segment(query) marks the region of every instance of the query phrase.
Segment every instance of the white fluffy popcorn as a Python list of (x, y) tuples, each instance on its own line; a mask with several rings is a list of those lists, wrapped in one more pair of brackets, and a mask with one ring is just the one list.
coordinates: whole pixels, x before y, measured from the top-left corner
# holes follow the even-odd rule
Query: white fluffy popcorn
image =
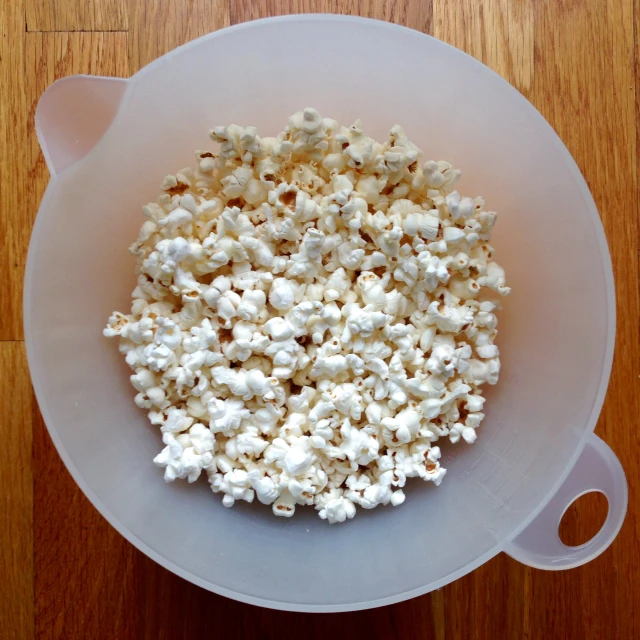
[(422, 153), (396, 125), (384, 144), (367, 137), (359, 121), (347, 128), (309, 108), (294, 114), (277, 138), (260, 138), (254, 127), (215, 127), (210, 137), (221, 146), (218, 152), (198, 151), (198, 167), (165, 177), (158, 201), (142, 207), (146, 220), (131, 251), (137, 258), (137, 281), (130, 314), (112, 313), (103, 335), (120, 338), (120, 350), (131, 368), (136, 404), (149, 412), (150, 421), (161, 428), (164, 447), (154, 460), (168, 483), (179, 478), (194, 482), (205, 470), (213, 493), (223, 493), (223, 505), (230, 507), (238, 500), (268, 504), (277, 516), (291, 517), (298, 505), (311, 505), (331, 524), (353, 518), (357, 509), (404, 503), (406, 478), (418, 477), (439, 485), (445, 474), (436, 440), (473, 443), (483, 416), (482, 384), (496, 384), (501, 366), (495, 343), (497, 303), (486, 296), (509, 294), (503, 269), (494, 261), (490, 238), (497, 214), (485, 210), (483, 199), (464, 197), (454, 190), (461, 173), (445, 161), (422, 163)]

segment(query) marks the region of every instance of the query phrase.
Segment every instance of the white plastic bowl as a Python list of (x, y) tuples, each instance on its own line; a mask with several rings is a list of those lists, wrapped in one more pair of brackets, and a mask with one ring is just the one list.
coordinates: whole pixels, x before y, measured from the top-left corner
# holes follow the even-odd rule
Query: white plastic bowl
[[(592, 433), (605, 395), (615, 342), (614, 287), (607, 243), (594, 203), (574, 161), (549, 125), (520, 94), (493, 72), (464, 53), (419, 32), (372, 20), (308, 14), (246, 23), (205, 36), (160, 58), (128, 80), (77, 76), (58, 81), (43, 94), (36, 115), (37, 133), (52, 176), (38, 214), (30, 245), (25, 286), (25, 331), (33, 384), (50, 434), (73, 477), (105, 518), (139, 549), (170, 570), (212, 591), (253, 604), (298, 611), (345, 611), (388, 604), (427, 592), (459, 578), (503, 550), (531, 566), (551, 569), (573, 567), (591, 560), (610, 544), (622, 524), (628, 498), (623, 470), (611, 450)], [(489, 206), (500, 213), (494, 242), (513, 291), (499, 320), (503, 371), (499, 386), (490, 393), (487, 416), (475, 445), (443, 446), (447, 477), (440, 488), (411, 481), (403, 507), (362, 511), (348, 524), (332, 527), (304, 508), (291, 520), (276, 518), (260, 504), (225, 509), (204, 483), (166, 485), (151, 460), (160, 448), (159, 435), (133, 403), (127, 369), (113, 341), (103, 339), (100, 332), (111, 310), (127, 308), (134, 283), (133, 262), (127, 251), (142, 221), (140, 205), (156, 198), (163, 175), (194, 162), (193, 150), (207, 148), (209, 127), (223, 123), (253, 124), (269, 136), (280, 130), (287, 116), (306, 105), (348, 124), (360, 116), (368, 133), (382, 140), (394, 123), (400, 123), (430, 158), (447, 159), (463, 169), (462, 192), (484, 195)], [(582, 547), (568, 548), (560, 542), (557, 530), (563, 511), (580, 493), (599, 489), (609, 498), (609, 516), (598, 535)]]

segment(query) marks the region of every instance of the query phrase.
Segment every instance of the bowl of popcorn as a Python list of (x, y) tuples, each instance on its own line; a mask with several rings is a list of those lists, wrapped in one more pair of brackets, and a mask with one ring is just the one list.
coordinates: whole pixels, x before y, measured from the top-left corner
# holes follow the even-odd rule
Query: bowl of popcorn
[[(75, 76), (53, 83), (37, 105), (36, 129), (51, 176), (32, 234), (25, 281), (25, 332), (33, 384), (49, 432), (68, 469), (93, 504), (122, 535), (163, 566), (206, 589), (249, 603), (296, 611), (345, 611), (388, 604), (428, 592), (462, 576), (502, 551), (531, 566), (558, 570), (583, 564), (607, 549), (623, 522), (627, 497), (624, 473), (614, 453), (593, 432), (609, 379), (615, 332), (613, 276), (605, 236), (587, 186), (565, 147), (539, 113), (512, 87), (470, 56), (423, 34), (375, 20), (310, 14), (251, 22), (213, 33), (169, 53), (128, 79)], [(575, 497), (595, 489), (609, 499), (609, 514), (600, 532), (582, 547), (566, 547), (558, 537), (558, 522)]]

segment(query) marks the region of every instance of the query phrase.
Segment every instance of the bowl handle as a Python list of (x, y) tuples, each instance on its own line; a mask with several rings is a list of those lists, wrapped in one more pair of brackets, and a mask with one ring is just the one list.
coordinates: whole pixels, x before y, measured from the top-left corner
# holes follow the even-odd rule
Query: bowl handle
[(35, 130), (48, 168), (52, 175), (58, 174), (85, 156), (103, 136), (115, 118), (129, 83), (127, 79), (80, 75), (76, 75), (63, 78), (55, 82), (46, 89), (38, 103), (35, 115)]
[[(569, 569), (587, 563), (599, 555), (611, 544), (621, 527), (626, 513), (628, 496), (627, 485), (624, 471), (619, 461), (607, 444), (594, 434), (589, 434), (584, 449), (573, 468), (559, 489), (549, 502), (526, 528), (504, 547), (504, 551), (516, 560), (535, 568), (551, 570)], [(558, 530), (560, 522), (567, 509), (578, 497), (592, 491), (599, 491), (607, 497), (609, 505), (607, 517), (600, 531), (588, 543), (575, 547), (569, 547), (561, 542)]]

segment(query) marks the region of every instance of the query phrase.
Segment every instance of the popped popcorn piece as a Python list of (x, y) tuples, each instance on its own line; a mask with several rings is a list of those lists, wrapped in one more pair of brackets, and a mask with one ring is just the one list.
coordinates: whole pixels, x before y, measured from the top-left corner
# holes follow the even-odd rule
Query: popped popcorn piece
[(190, 482), (197, 480), (203, 469), (207, 469), (213, 463), (213, 456), (211, 452), (215, 445), (213, 435), (202, 424), (194, 424), (188, 432), (176, 437), (171, 431), (167, 430), (163, 435), (163, 441), (167, 446), (154, 458), (154, 462), (157, 466), (165, 469), (164, 477), (166, 482), (171, 482), (178, 478), (185, 478)]
[(509, 295), (504, 271), (494, 260), (490, 240), (497, 213), (484, 210), (484, 199), (462, 196), (456, 189), (462, 172), (443, 161), (424, 161), (420, 150), (396, 124), (383, 144), (367, 136), (359, 120), (347, 128), (309, 108), (294, 114), (278, 136), (260, 138), (255, 127), (232, 125), (214, 128), (210, 134), (220, 151), (198, 151), (196, 169), (186, 168), (164, 178), (158, 200), (143, 207), (144, 224), (130, 250), (137, 260), (137, 281), (130, 314), (112, 313), (103, 334), (120, 339), (120, 350), (131, 369), (136, 405), (148, 412), (151, 423), (160, 427), (164, 447), (154, 459), (168, 483), (181, 478), (193, 483), (205, 470), (211, 489), (227, 508), (242, 500), (270, 505), (275, 516), (293, 517), (297, 506), (313, 505), (320, 518), (336, 524), (355, 517), (356, 509), (403, 504), (406, 480), (418, 477), (439, 486), (445, 476), (438, 439), (473, 444), (485, 415), (481, 385), (497, 383), (500, 370), (496, 314), (498, 306), (487, 294)]

